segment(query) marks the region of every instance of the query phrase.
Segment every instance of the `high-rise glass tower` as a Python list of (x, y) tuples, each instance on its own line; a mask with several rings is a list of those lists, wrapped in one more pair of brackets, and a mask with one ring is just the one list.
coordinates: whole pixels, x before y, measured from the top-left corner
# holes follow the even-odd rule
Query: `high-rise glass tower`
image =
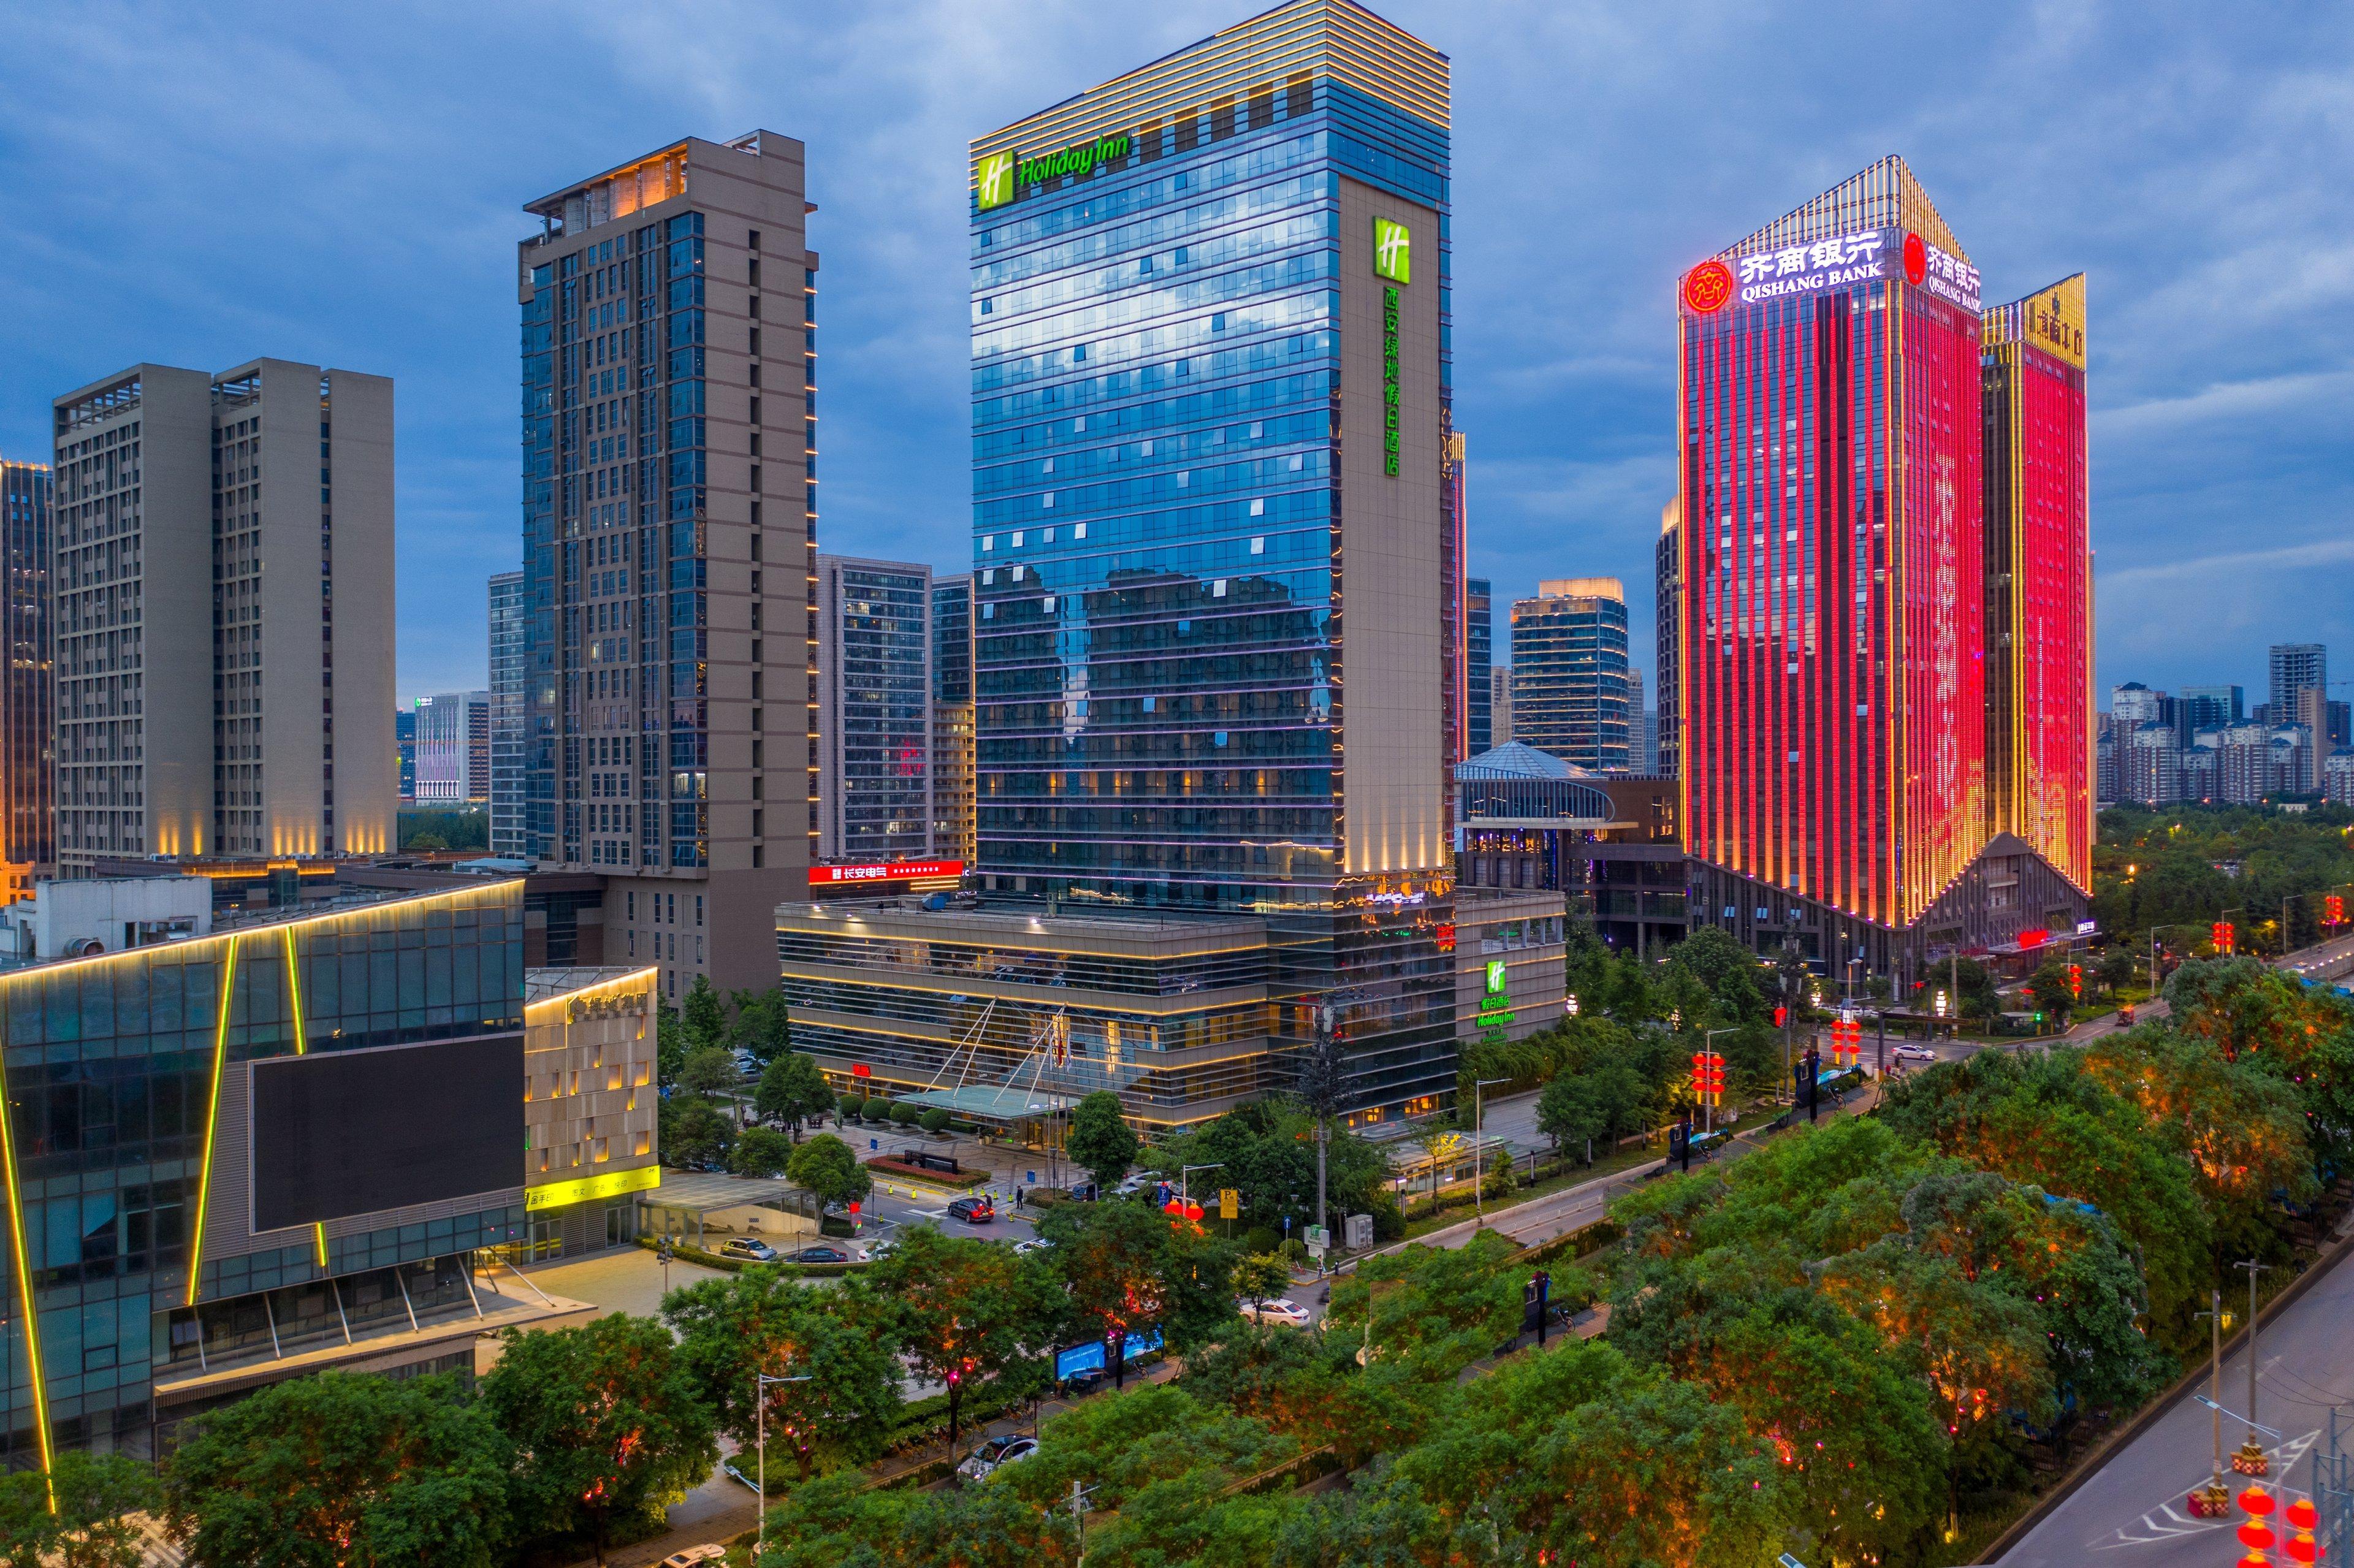
[(524, 742), (526, 659), (525, 647), (525, 607), (524, 574), (519, 570), (494, 574), (489, 580), (489, 641), (490, 804), (489, 847), (493, 857), (528, 858), (530, 852), (525, 815)]
[(972, 576), (967, 573), (934, 575), (931, 585), (932, 671), (932, 832), (934, 854), (970, 862), (976, 854), (975, 795), (975, 747), (972, 668)]
[(1492, 586), (1490, 579), (1472, 578), (1467, 580), (1466, 605), (1466, 677), (1469, 750), (1474, 757), (1496, 745), (1493, 734), (1492, 681), (1493, 633)]
[(1680, 727), (1681, 706), (1681, 623), (1682, 608), (1681, 541), (1679, 502), (1672, 499), (1663, 506), (1655, 556), (1656, 735), (1653, 770), (1670, 779), (1680, 776)]
[[(976, 140), (971, 217), (978, 832), (982, 891), (1091, 906), (1264, 916), (1277, 951), (1276, 1043), (1305, 1041), (1323, 998), (1352, 1060), (1353, 1102), (1407, 1105), (1453, 1085), (1451, 858), (1447, 824), (1447, 648), (1460, 624), (1448, 591), (1448, 72), (1443, 55), (1347, 0), (1297, 0)], [(1279, 1065), (1223, 1067), (1236, 1093), (1278, 1086)]]
[(931, 573), (925, 565), (820, 555), (818, 560), (819, 666), (821, 670), (821, 858), (828, 862), (867, 862), (920, 858), (930, 853)]
[(1981, 332), (1982, 466), (1984, 474), (1986, 745), (1989, 832), (2014, 832), (2081, 888), (2090, 892), (2095, 821), (2093, 690), (2094, 634), (2085, 355), (2085, 279), (2080, 272), (2019, 301), (1984, 311)]
[(0, 638), (5, 638), (6, 663), (0, 679), (0, 800), (5, 800), (5, 844), (0, 844), (0, 861), (5, 861), (8, 900), (30, 895), (33, 876), (55, 867), (54, 716), (51, 609), (51, 471), (48, 464), (0, 461), (0, 566), (6, 575), (0, 591)]
[(1537, 598), (1514, 601), (1511, 621), (1514, 738), (1580, 768), (1625, 771), (1630, 765), (1629, 632), (1623, 585), (1618, 578), (1595, 577), (1541, 582)]
[(519, 244), (526, 672), (525, 725), (525, 820), (533, 854), (545, 867), (604, 874), (608, 959), (660, 962), (666, 996), (705, 976), (725, 991), (774, 984), (773, 906), (804, 894), (814, 820), (815, 254), (807, 247), (804, 151), (801, 143), (762, 130), (723, 144), (690, 137), (527, 204), (541, 230)]

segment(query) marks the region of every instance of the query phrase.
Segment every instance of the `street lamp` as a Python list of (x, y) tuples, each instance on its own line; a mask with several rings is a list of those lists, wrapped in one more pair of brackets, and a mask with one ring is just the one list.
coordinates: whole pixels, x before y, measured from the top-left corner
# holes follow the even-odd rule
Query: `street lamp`
[(1184, 1166), (1181, 1167), (1181, 1209), (1187, 1211), (1190, 1218), (1189, 1176), (1192, 1171), (1222, 1169), (1223, 1162), (1211, 1164)]
[(1485, 1087), (1510, 1083), (1511, 1079), (1475, 1080), (1475, 1107), (1474, 1125), (1472, 1128), (1475, 1158), (1475, 1232), (1483, 1221), (1482, 1192), (1481, 1145), (1482, 1105), (1480, 1091)]
[[(767, 1510), (765, 1489), (765, 1390), (768, 1385), (815, 1381), (811, 1375), (777, 1376), (756, 1372), (757, 1475), (759, 1517), (756, 1533), (756, 1558), (765, 1542), (765, 1528)], [(951, 1453), (950, 1461), (953, 1467), (954, 1457)]]

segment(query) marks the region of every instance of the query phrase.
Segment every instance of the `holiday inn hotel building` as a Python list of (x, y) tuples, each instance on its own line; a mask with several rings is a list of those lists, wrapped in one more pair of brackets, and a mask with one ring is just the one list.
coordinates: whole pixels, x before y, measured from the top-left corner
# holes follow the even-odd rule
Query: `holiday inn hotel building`
[[(1448, 407), (1448, 68), (1443, 55), (1346, 0), (1300, 0), (1246, 21), (976, 140), (970, 153), (974, 681), (979, 888), (987, 906), (1033, 904), (1055, 927), (1041, 951), (1087, 946), (1090, 914), (1114, 948), (1136, 940), (1134, 921), (1213, 923), (1221, 954), (1237, 920), (1264, 934), (1257, 1026), (1143, 1031), (1181, 1054), (1122, 1049), (1132, 1113), (1182, 1122), (1288, 1083), (1288, 1051), (1307, 1042), (1327, 1001), (1350, 1063), (1349, 1102), (1368, 1110), (1420, 1103), (1454, 1084), (1453, 896), (1447, 800), (1447, 512), (1442, 492)], [(796, 1006), (796, 1035), (836, 1068), (917, 1000), (867, 971), (793, 959), (828, 946), (788, 906), (786, 987), (827, 988), (833, 1007)], [(1020, 944), (960, 939), (945, 910), (938, 939), (955, 950)], [(1013, 1071), (1033, 1035), (1019, 1030), (998, 1071)], [(936, 1060), (892, 1065), (921, 1086)]]

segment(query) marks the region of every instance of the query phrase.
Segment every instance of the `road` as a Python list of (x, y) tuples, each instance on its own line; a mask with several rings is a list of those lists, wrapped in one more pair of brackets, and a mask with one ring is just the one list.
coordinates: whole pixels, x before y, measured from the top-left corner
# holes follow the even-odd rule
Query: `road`
[[(2189, 1491), (2207, 1481), (2213, 1469), (2212, 1413), (2195, 1397), (2207, 1392), (2203, 1381), (2103, 1467), (1999, 1561), (2000, 1568), (2054, 1568), (2099, 1563), (2117, 1568), (2212, 1568), (2240, 1554), (2232, 1536), (2239, 1515), (2215, 1520), (2193, 1518), (2184, 1507)], [(2280, 1435), (2264, 1439), (2274, 1458), (2274, 1480), (2295, 1491), (2310, 1484), (2309, 1457), (2317, 1444), (2326, 1446), (2331, 1405), (2354, 1413), (2354, 1266), (2340, 1263), (2262, 1330), (2257, 1342), (2258, 1421)], [(2248, 1390), (2245, 1350), (2223, 1361), (2221, 1403), (2233, 1412), (2245, 1411)], [(2227, 1457), (2247, 1433), (2228, 1415), (2222, 1421)], [(2341, 1414), (2341, 1433), (2354, 1442), (2354, 1425)]]

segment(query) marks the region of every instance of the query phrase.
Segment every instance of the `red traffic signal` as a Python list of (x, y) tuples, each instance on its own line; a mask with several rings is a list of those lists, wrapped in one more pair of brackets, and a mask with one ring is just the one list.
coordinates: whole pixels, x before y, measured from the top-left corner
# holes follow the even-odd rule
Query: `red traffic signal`
[(1782, 1027), (1787, 1022), (1788, 1010), (1786, 1006), (1776, 1005), (1773, 1012), (1773, 1022), (1775, 1027)]

